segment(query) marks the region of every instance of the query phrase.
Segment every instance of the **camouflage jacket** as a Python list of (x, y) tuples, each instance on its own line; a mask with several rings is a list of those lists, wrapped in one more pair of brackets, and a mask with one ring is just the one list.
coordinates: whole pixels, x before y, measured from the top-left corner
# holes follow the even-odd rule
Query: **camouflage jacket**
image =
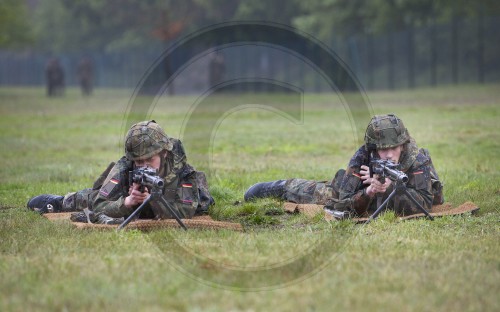
[[(192, 218), (195, 213), (206, 212), (209, 205), (213, 203), (213, 198), (209, 195), (206, 183), (206, 179), (203, 173), (195, 171), (194, 168), (187, 163), (185, 153), (181, 141), (172, 138), (173, 142), (173, 149), (167, 153), (166, 157), (162, 161), (162, 166), (160, 169), (160, 177), (165, 180), (165, 186), (163, 192), (163, 198), (171, 204), (181, 218)], [(108, 216), (116, 218), (129, 216), (138, 206), (132, 207), (127, 207), (123, 204), (125, 199), (129, 194), (129, 186), (130, 188), (129, 175), (130, 171), (134, 169), (134, 162), (129, 160), (124, 156), (113, 166), (100, 186), (99, 190), (92, 203), (93, 210), (97, 212), (102, 212)], [(153, 217), (158, 216), (154, 211), (149, 203), (141, 213), (141, 217)], [(167, 216), (163, 213), (163, 217), (169, 217), (167, 208), (161, 211), (167, 211)]]
[[(366, 194), (366, 188), (369, 186), (362, 183), (360, 171), (362, 165), (368, 166), (370, 161), (370, 154), (363, 145), (354, 155), (351, 159), (340, 186), (338, 208), (348, 208), (354, 211), (360, 216), (374, 212), (377, 208), (377, 204), (386, 199), (393, 189), (393, 185), (383, 194), (377, 196), (383, 197), (378, 201), (376, 196), (371, 197)], [(419, 149), (412, 139), (409, 143), (405, 144), (405, 148), (401, 155), (400, 162), (401, 170), (407, 174), (409, 179), (407, 186), (409, 193), (426, 209), (430, 209), (433, 203), (434, 196), (433, 187), (433, 180), (439, 181), (427, 151), (424, 149)], [(404, 194), (397, 194), (389, 203), (387, 208), (394, 210), (397, 214), (404, 215), (414, 214), (420, 212), (417, 206)]]

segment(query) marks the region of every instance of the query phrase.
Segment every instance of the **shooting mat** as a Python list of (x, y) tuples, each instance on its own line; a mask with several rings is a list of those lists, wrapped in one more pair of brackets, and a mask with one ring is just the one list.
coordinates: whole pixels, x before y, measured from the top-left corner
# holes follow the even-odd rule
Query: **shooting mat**
[[(216, 221), (207, 215), (202, 216), (196, 216), (192, 219), (182, 219), (188, 229), (226, 229), (238, 231), (243, 231), (242, 225), (238, 223), (220, 221)], [(478, 211), (479, 207), (471, 202), (466, 202), (454, 208), (450, 203), (433, 206), (429, 213), (434, 217), (438, 217), (450, 215), (461, 215), (467, 213), (472, 213)], [(172, 219), (159, 220), (145, 219), (139, 219), (128, 224), (124, 229), (137, 229), (143, 231), (147, 231), (168, 228), (178, 228), (180, 227), (176, 220)], [(299, 204), (288, 202), (284, 204), (284, 210), (290, 213), (303, 213), (312, 217), (322, 212), (326, 220), (330, 221), (334, 220), (332, 216), (325, 212), (322, 205), (306, 204)], [(96, 229), (111, 230), (116, 229), (119, 225), (94, 224), (90, 223), (72, 222), (70, 219), (71, 212), (66, 213), (48, 213), (43, 215), (52, 222), (62, 221), (66, 221), (70, 222), (79, 229)], [(423, 213), (406, 216), (401, 216), (398, 220), (406, 220), (426, 217)], [(368, 218), (354, 218), (353, 220), (358, 223), (364, 223), (369, 219)]]
[[(450, 203), (446, 203), (442, 205), (437, 205), (433, 206), (429, 212), (431, 216), (436, 217), (446, 216), (453, 215), (461, 215), (469, 212), (473, 213), (479, 210), (478, 206), (471, 202), (466, 202), (457, 207), (453, 207)], [(333, 220), (333, 217), (329, 214), (325, 212), (322, 205), (306, 204), (299, 204), (288, 202), (284, 203), (284, 210), (291, 213), (303, 213), (307, 215), (312, 217), (319, 213), (324, 214), (325, 219), (329, 221)], [(419, 218), (426, 217), (424, 213), (415, 214), (406, 216), (400, 216), (398, 220), (406, 220)], [(367, 221), (368, 217), (362, 218), (354, 218), (353, 220), (358, 223), (363, 223)]]
[[(226, 229), (238, 231), (243, 231), (242, 225), (238, 223), (216, 221), (207, 215), (202, 216), (196, 216), (191, 219), (182, 219), (182, 220), (188, 229)], [(148, 219), (140, 219), (131, 222), (123, 229), (137, 229), (143, 231), (148, 231), (167, 228), (181, 228), (175, 219), (156, 220)], [(42, 215), (51, 221), (56, 222), (61, 220), (70, 222), (79, 229), (96, 229), (111, 230), (116, 229), (118, 225), (95, 224), (89, 223), (73, 222), (70, 220), (71, 212), (66, 213), (49, 213)]]

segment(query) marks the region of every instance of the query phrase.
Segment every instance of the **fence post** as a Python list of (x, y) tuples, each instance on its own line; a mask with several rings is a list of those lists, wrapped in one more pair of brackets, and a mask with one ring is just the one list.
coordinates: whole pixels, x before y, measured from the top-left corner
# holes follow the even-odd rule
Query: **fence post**
[(454, 13), (452, 20), (452, 32), (451, 37), (452, 35), (451, 41), (452, 49), (451, 53), (452, 71), (452, 79), (454, 84), (458, 84), (459, 80), (458, 67), (458, 17)]
[(430, 67), (431, 79), (431, 86), (435, 87), (437, 84), (437, 46), (436, 31), (437, 33), (436, 20), (434, 15), (433, 13), (431, 29), (430, 27), (431, 32), (430, 37), (431, 35), (431, 58), (430, 63), (431, 69)]
[(394, 90), (394, 48), (392, 32), (388, 32), (387, 36), (387, 45), (388, 51), (387, 55), (388, 67), (388, 88), (392, 90), (393, 88)]
[(477, 54), (478, 77), (478, 82), (480, 83), (484, 83), (484, 24), (483, 26), (484, 18), (484, 13), (482, 5), (479, 2), (478, 7), (478, 14), (477, 21), (478, 19), (477, 28), (478, 43)]
[(366, 51), (368, 58), (367, 64), (368, 76), (368, 85), (369, 89), (373, 90), (374, 88), (374, 67), (375, 51), (373, 43), (373, 36), (372, 34), (368, 34), (367, 39), (367, 53)]
[(413, 26), (410, 26), (408, 30), (408, 83), (408, 87), (410, 88), (414, 88), (415, 84), (414, 60), (415, 55), (414, 54), (414, 39)]

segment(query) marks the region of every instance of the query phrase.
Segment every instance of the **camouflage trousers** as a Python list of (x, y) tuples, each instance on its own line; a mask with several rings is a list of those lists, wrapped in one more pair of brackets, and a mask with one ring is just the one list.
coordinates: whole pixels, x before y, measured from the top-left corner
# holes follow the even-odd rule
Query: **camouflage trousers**
[(91, 188), (87, 188), (80, 191), (76, 192), (69, 193), (64, 196), (63, 203), (63, 211), (82, 211), (86, 208), (93, 210), (92, 204), (99, 191), (100, 190), (95, 190)]
[[(92, 204), (99, 191), (90, 188), (79, 191), (66, 194), (63, 200), (63, 211), (67, 212), (82, 211), (86, 208), (94, 212), (94, 208)], [(164, 203), (158, 202), (158, 205), (148, 204), (141, 212), (140, 218), (153, 218), (156, 216), (163, 218), (173, 218), (168, 208), (164, 207)], [(192, 218), (196, 211), (190, 205), (181, 205), (173, 203), (171, 207), (181, 218)], [(105, 210), (100, 212), (106, 214), (112, 215), (109, 211)], [(203, 212), (199, 212), (200, 215)]]
[(332, 181), (316, 181), (296, 178), (287, 180), (285, 184), (285, 190), (284, 199), (287, 201), (302, 204), (330, 205), (333, 198), (334, 200), (338, 199), (340, 184), (346, 170), (341, 169), (337, 173)]
[[(173, 205), (179, 215), (184, 218), (192, 218), (194, 214), (201, 215), (207, 213), (210, 205), (214, 204), (214, 200), (209, 191), (206, 177), (203, 172), (197, 171), (196, 174), (196, 182), (197, 188), (192, 191), (197, 192), (196, 196), (190, 195), (188, 199), (196, 199), (197, 204), (194, 209), (189, 205), (184, 205), (180, 204), (175, 201), (175, 193), (173, 194), (174, 198), (166, 199), (170, 202), (173, 202)], [(97, 180), (93, 188), (89, 188), (74, 192), (69, 193), (64, 196), (63, 203), (63, 211), (82, 211), (86, 208), (93, 211), (94, 209), (93, 204), (99, 192), (99, 188), (96, 189), (96, 185), (100, 186)], [(182, 188), (179, 188), (174, 191), (178, 193), (179, 198), (183, 199), (185, 195), (186, 190)], [(146, 217), (155, 217), (147, 212), (151, 209), (145, 209), (145, 211), (142, 215)], [(170, 214), (168, 208), (162, 208), (163, 216)]]

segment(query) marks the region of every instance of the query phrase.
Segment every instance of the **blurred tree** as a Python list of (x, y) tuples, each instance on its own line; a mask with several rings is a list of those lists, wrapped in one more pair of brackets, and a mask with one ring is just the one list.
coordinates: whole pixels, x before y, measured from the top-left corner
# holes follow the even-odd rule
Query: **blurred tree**
[(33, 39), (33, 34), (27, 19), (27, 9), (25, 3), (15, 0), (0, 0), (0, 47), (18, 47), (25, 46), (32, 43)]
[(400, 30), (410, 27), (430, 24), (434, 19), (439, 22), (450, 22), (454, 16), (461, 16), (476, 17), (480, 8), (491, 15), (499, 14), (499, 5), (497, 0), (478, 0), (474, 1), (458, 0), (304, 0), (300, 2), (304, 14), (296, 16), (293, 20), (293, 24), (303, 30), (316, 34), (320, 39), (327, 40), (336, 36), (349, 37), (347, 36), (375, 33), (382, 33), (395, 30)]
[(235, 19), (240, 20), (263, 21), (268, 21), (290, 25), (294, 17), (301, 14), (302, 7), (300, 4), (303, 0), (277, 0), (273, 1), (263, 0), (255, 0), (251, 1), (241, 1), (235, 13)]
[(44, 49), (54, 51), (88, 50), (113, 51), (140, 47), (175, 38), (181, 32), (201, 14), (193, 0), (145, 0), (141, 1), (133, 0), (54, 0), (40, 2), (35, 13), (35, 21), (39, 46)]
[(315, 34), (316, 37), (325, 40), (331, 39), (333, 35), (339, 35), (348, 36), (355, 33), (362, 33), (368, 31), (369, 23), (372, 13), (368, 9), (367, 0), (303, 0), (301, 5), (305, 14), (298, 16), (293, 19), (293, 24), (302, 30)]
[(120, 50), (143, 46), (171, 40), (177, 37), (181, 33), (194, 30), (206, 25), (234, 20), (265, 20), (289, 24), (300, 8), (299, 0), (277, 1), (257, 0), (250, 2), (238, 0), (127, 0), (54, 0), (50, 1), (40, 1), (37, 8), (34, 12), (38, 43), (41, 48), (51, 51), (103, 50), (108, 51)]
[[(262, 0), (245, 1), (240, 0), (52, 0), (35, 2), (36, 8), (33, 12), (33, 26), (39, 47), (51, 51), (91, 50), (112, 51), (158, 44), (174, 39), (183, 33), (216, 23), (234, 20), (269, 21), (293, 25), (323, 40), (330, 40), (335, 36), (347, 37), (357, 35), (380, 33), (433, 23), (448, 22), (459, 16), (477, 17), (479, 10), (489, 15), (499, 14), (499, 0), (478, 0), (474, 1), (460, 0), (278, 0), (274, 1)], [(6, 5), (2, 5), (1, 22), (8, 25), (8, 30), (16, 35), (2, 35), (2, 41), (14, 37), (21, 41), (22, 36), (17, 33), (30, 34), (22, 24), (23, 5), (13, 0), (2, 0)], [(8, 13), (11, 11), (20, 12), (21, 14)]]
[(203, 13), (204, 21), (198, 21), (198, 26), (202, 24), (210, 24), (223, 22), (231, 20), (235, 14), (236, 11), (243, 1), (241, 0), (196, 0), (194, 1), (199, 7), (199, 8)]

